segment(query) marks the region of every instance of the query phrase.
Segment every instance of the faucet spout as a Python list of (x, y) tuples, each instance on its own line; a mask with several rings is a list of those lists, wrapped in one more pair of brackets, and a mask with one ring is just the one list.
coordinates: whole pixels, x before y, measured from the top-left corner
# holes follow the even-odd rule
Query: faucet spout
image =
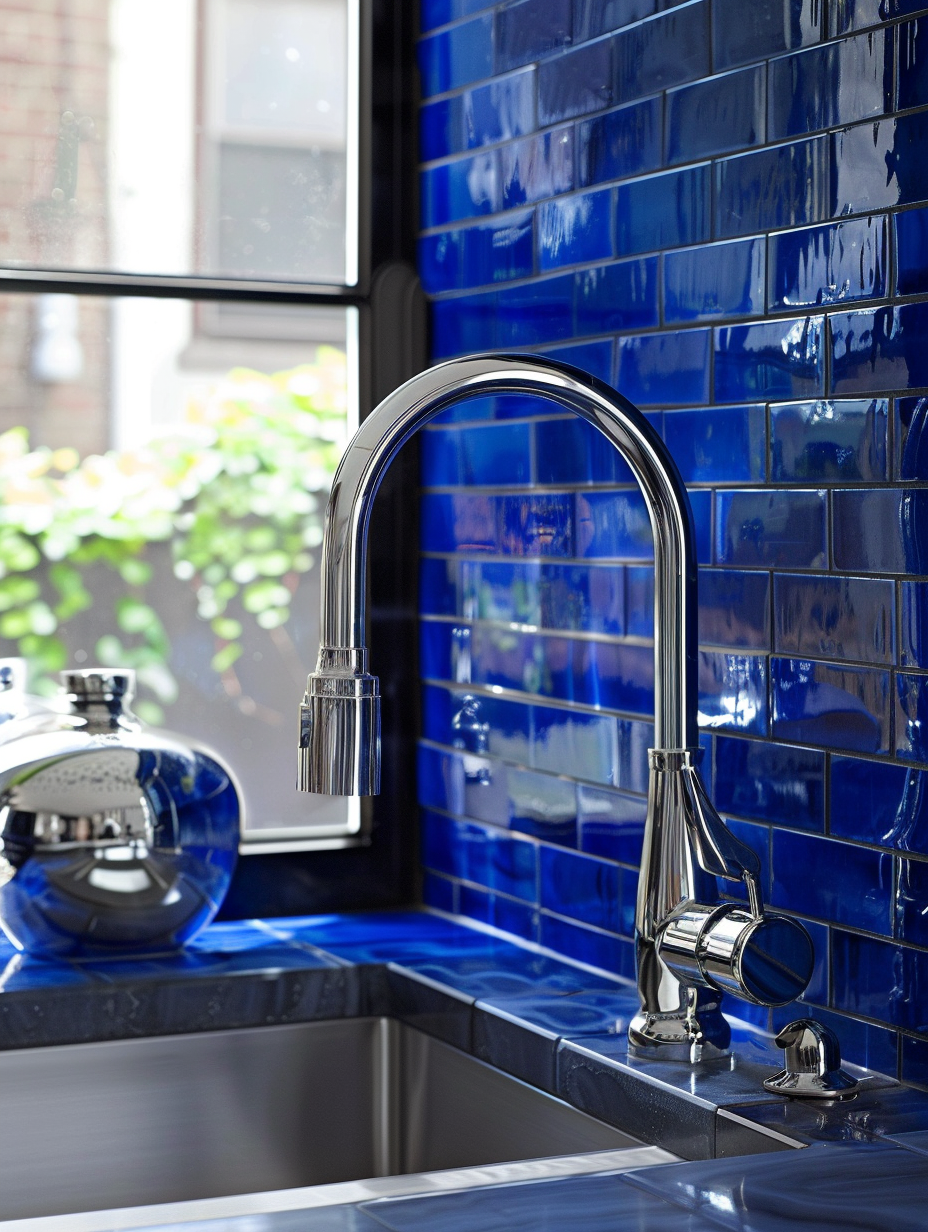
[[(642, 1006), (629, 1031), (632, 1050), (693, 1061), (725, 1051), (730, 1033), (720, 1010), (721, 992), (730, 990), (765, 1004), (781, 1004), (802, 992), (812, 971), (811, 944), (801, 926), (787, 918), (763, 915), (756, 855), (729, 832), (713, 808), (698, 775), (696, 596), (697, 570), (691, 510), (681, 478), (663, 442), (640, 411), (609, 386), (572, 367), (524, 355), (489, 354), (449, 361), (417, 375), (381, 402), (359, 428), (336, 473), (327, 510), (322, 553), (322, 602), (319, 662), (308, 680), (301, 710), (299, 786), (304, 790), (334, 794), (375, 794), (379, 787), (379, 699), (376, 677), (369, 675), (365, 642), (366, 537), (374, 498), (387, 468), (402, 445), (422, 424), (465, 398), (510, 393), (543, 396), (596, 426), (626, 460), (644, 496), (652, 529), (654, 557), (655, 746), (650, 755), (650, 788), (636, 920), (638, 969)], [(716, 877), (745, 882), (750, 910), (717, 903)]]

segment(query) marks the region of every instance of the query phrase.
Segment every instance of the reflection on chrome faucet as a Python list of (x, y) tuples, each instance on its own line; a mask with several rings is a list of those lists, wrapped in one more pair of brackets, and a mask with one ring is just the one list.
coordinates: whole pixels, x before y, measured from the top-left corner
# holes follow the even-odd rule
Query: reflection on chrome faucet
[[(653, 535), (655, 576), (654, 617), (655, 747), (649, 753), (649, 800), (636, 915), (638, 980), (641, 1006), (628, 1031), (633, 1054), (696, 1061), (725, 1053), (731, 1034), (719, 1007), (725, 990), (762, 1005), (786, 1005), (804, 990), (812, 972), (813, 954), (808, 934), (796, 921), (763, 911), (757, 855), (729, 832), (711, 804), (697, 770), (700, 757), (696, 716), (696, 563), (690, 503), (669, 452), (641, 413), (613, 389), (574, 368), (526, 356), (486, 355), (447, 362), (416, 376), (382, 402), (360, 427), (343, 458), (332, 487), (323, 542), (321, 637), (317, 670), (309, 677), (301, 711), (299, 785), (303, 790), (333, 794), (376, 794), (379, 789), (380, 718), (378, 680), (368, 672), (368, 652), (364, 644), (367, 529), (375, 494), (389, 464), (403, 443), (425, 422), (465, 398), (509, 393), (545, 397), (597, 426), (628, 463), (645, 498)], [(745, 884), (748, 907), (720, 901), (716, 879)]]

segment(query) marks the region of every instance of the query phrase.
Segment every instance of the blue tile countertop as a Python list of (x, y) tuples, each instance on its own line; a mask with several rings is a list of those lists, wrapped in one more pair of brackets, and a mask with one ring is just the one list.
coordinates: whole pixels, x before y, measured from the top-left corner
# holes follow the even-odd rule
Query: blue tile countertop
[[(928, 1182), (928, 1096), (876, 1076), (848, 1103), (812, 1105), (768, 1095), (761, 1081), (782, 1064), (768, 1038), (734, 1022), (734, 1056), (697, 1068), (628, 1058), (624, 1027), (638, 1005), (633, 986), (447, 916), (421, 910), (258, 920), (212, 925), (181, 954), (67, 964), (31, 959), (0, 945), (0, 1048), (8, 1049), (357, 1016), (392, 1016), (458, 1047), (615, 1126), (695, 1162), (577, 1178), (519, 1183), (431, 1196), (386, 1198), (354, 1205), (260, 1216), (261, 1232), (412, 1232), (439, 1227), (449, 1232), (488, 1232), (510, 1228), (680, 1230), (878, 1229), (923, 1229)], [(255, 1215), (195, 1225), (219, 1232), (255, 1232)]]

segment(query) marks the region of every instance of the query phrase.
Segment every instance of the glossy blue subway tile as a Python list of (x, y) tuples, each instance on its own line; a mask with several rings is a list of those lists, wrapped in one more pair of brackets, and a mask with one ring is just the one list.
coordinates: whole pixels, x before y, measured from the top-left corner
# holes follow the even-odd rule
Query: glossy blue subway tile
[(825, 493), (820, 491), (767, 491), (721, 491), (716, 494), (715, 554), (717, 563), (743, 567), (822, 568), (827, 562)]
[(746, 69), (719, 75), (667, 92), (665, 117), (665, 159), (672, 164), (755, 146), (763, 142), (765, 133), (766, 69), (763, 64)]
[(460, 613), (462, 598), (459, 567), (457, 560), (422, 557), (419, 563), (419, 586), (418, 590), (420, 611), (427, 614), (444, 615), (455, 615)]
[(709, 389), (711, 330), (690, 330), (619, 338), (618, 349), (616, 387), (637, 406), (696, 405), (709, 401)]
[(831, 833), (838, 836), (906, 851), (922, 853), (928, 850), (928, 779), (923, 771), (893, 763), (834, 756), (831, 762)]
[(614, 110), (581, 123), (576, 128), (578, 183), (585, 186), (655, 170), (662, 164), (662, 96), (658, 95)]
[(659, 6), (656, 0), (575, 0), (573, 35), (575, 43), (617, 30), (631, 23), (652, 15)]
[(899, 672), (896, 678), (895, 717), (896, 733), (896, 755), (903, 759), (928, 764), (928, 676)]
[(618, 743), (616, 769), (611, 785), (622, 791), (645, 795), (649, 788), (648, 751), (654, 745), (654, 729), (652, 723), (635, 719), (620, 718), (617, 722)]
[(895, 273), (896, 277), (895, 290), (898, 295), (918, 294), (928, 289), (928, 209), (921, 208), (904, 211), (893, 216), (892, 223), (894, 230)]
[(496, 35), (496, 72), (503, 72), (541, 58), (570, 44), (572, 29), (571, 0), (519, 0), (500, 9), (497, 16)]
[(879, 25), (896, 17), (909, 15), (928, 9), (923, 0), (830, 0), (828, 27), (831, 35), (840, 35), (853, 30)]
[(928, 135), (928, 112), (923, 111), (874, 122), (869, 122), (836, 132), (829, 137), (832, 174), (831, 212), (836, 216), (928, 200), (928, 167), (922, 154)]
[(771, 237), (769, 248), (770, 256), (769, 305), (774, 310), (827, 305), (848, 301), (883, 297), (887, 290), (888, 255), (887, 222), (884, 216), (873, 216)]
[(460, 757), (420, 743), (417, 749), (417, 768), (418, 798), (421, 805), (427, 808), (463, 811), (462, 761)]
[(467, 626), (457, 626), (446, 622), (429, 621), (423, 622), (419, 639), (419, 671), (424, 679), (442, 680), (469, 683), (471, 678), (470, 659), (471, 628)]
[(546, 842), (572, 848), (577, 847), (577, 808), (575, 783), (547, 774), (511, 769), (508, 775), (508, 824), (510, 829), (542, 839)]
[(420, 29), (424, 32), (474, 14), (482, 9), (490, 7), (490, 0), (421, 0), (419, 15)]
[(498, 298), (496, 293), (474, 296), (465, 296), (434, 302), (432, 309), (432, 330), (433, 354), (436, 359), (474, 352), (493, 350), (499, 345), (498, 310)]
[(634, 481), (630, 470), (613, 444), (594, 425), (575, 417), (568, 420), (551, 420), (537, 423), (534, 427), (537, 482), (544, 484), (577, 483), (618, 483), (629, 484)]
[(572, 629), (619, 635), (625, 633), (625, 615), (626, 607), (624, 565), (592, 566), (570, 566), (545, 563), (542, 567), (539, 582), (539, 623), (548, 628)]
[(925, 46), (926, 36), (925, 20), (916, 20), (901, 24), (898, 28), (898, 82), (897, 105), (900, 110), (918, 107), (928, 103), (928, 53)]
[(835, 316), (830, 319), (833, 388), (835, 392), (862, 392), (877, 389), (916, 387), (928, 383), (928, 303), (917, 303), (900, 306)]
[[(464, 748), (463, 741), (459, 742), (457, 738), (459, 734), (452, 726), (452, 721), (463, 709), (460, 699), (445, 686), (423, 685), (421, 689), (422, 709), (421, 734), (424, 738), (439, 744), (456, 744)], [(478, 748), (487, 742), (481, 738), (478, 745), (475, 741), (474, 747)]]
[(540, 563), (536, 561), (529, 562), (472, 564), (468, 562), (463, 565), (464, 601), (477, 618), (537, 625), (542, 623), (540, 592)]
[(575, 329), (580, 336), (621, 331), (625, 329), (640, 329), (658, 325), (658, 257), (652, 256), (592, 267), (576, 273), (576, 288)]
[(615, 35), (615, 99), (617, 103), (628, 102), (709, 74), (709, 22), (708, 5), (702, 0), (691, 0), (671, 10), (657, 15)]
[[(537, 902), (538, 890), (537, 852), (535, 844), (489, 827), (453, 822), (456, 827), (454, 845), (458, 853), (458, 867), (453, 871), (458, 877), (497, 892), (532, 903)], [(504, 815), (498, 819), (504, 825), (508, 818)]]
[(711, 222), (711, 182), (709, 165), (703, 164), (619, 184), (615, 192), (615, 250), (617, 255), (627, 255), (700, 242), (709, 238)]
[(481, 695), (460, 707), (469, 717), (467, 721), (481, 734), (481, 742), (485, 744), (487, 752), (495, 756), (528, 765), (531, 743), (532, 717), (531, 707), (520, 700)]
[(429, 161), (463, 151), (466, 147), (463, 119), (463, 101), (459, 95), (421, 106), (419, 113), (419, 150), (422, 161)]
[(542, 62), (537, 69), (538, 117), (539, 125), (551, 125), (567, 119), (602, 109), (612, 104), (614, 92), (612, 40), (603, 40), (583, 46)]
[[(917, 1084), (924, 1088), (928, 1085), (928, 1041), (910, 1036), (901, 1036), (899, 1039), (901, 1068), (900, 1077), (903, 1082)], [(896, 1136), (896, 1140), (900, 1145), (925, 1151), (928, 1146), (928, 1135), (923, 1130)]]
[(886, 399), (789, 403), (770, 407), (771, 477), (776, 482), (812, 482), (857, 481), (879, 482), (887, 480), (888, 403)]
[(704, 566), (712, 563), (713, 537), (713, 495), (711, 491), (703, 489), (689, 489), (688, 494), (693, 520), (694, 539), (698, 564)]
[(523, 496), (510, 496), (499, 498), (500, 515), (499, 538), (500, 549), (504, 554), (519, 556), (575, 556), (573, 499), (569, 495), (529, 493)]
[(842, 666), (805, 660), (774, 657), (770, 661), (773, 707), (772, 734), (778, 739), (839, 749), (871, 753), (890, 752), (890, 716), (891, 698), (889, 672), (876, 669)]
[(928, 480), (928, 398), (896, 398), (895, 403), (895, 477), (904, 480)]
[(497, 522), (497, 502), (491, 496), (466, 492), (452, 495), (431, 493), (423, 495), (420, 502), (421, 533), (421, 547), (426, 551), (447, 553), (459, 551), (470, 552), (496, 552), (500, 550), (499, 532)]
[(566, 265), (587, 264), (613, 256), (613, 243), (611, 229), (612, 193), (609, 189), (566, 196), (542, 203), (538, 208), (538, 260), (540, 270), (549, 270)]
[(699, 575), (699, 609), (698, 626), (700, 643), (736, 649), (765, 650), (770, 649), (770, 578), (766, 573), (723, 569), (702, 569)]
[(898, 862), (898, 878), (894, 904), (895, 926), (894, 935), (900, 940), (909, 944), (928, 945), (928, 917), (925, 912), (925, 907), (928, 902), (928, 865), (925, 861), (900, 858)]
[[(608, 384), (612, 384), (614, 367), (614, 345), (612, 339), (602, 339), (597, 341), (553, 348), (543, 348), (539, 353), (550, 358), (573, 366), (602, 380)], [(549, 408), (554, 409), (553, 404), (549, 403)]]
[(779, 575), (774, 578), (774, 650), (779, 653), (799, 657), (856, 660), (872, 664), (892, 664), (894, 660), (895, 599), (893, 584), (888, 581), (848, 577), (828, 577), (800, 574), (796, 575)]
[(423, 864), (427, 869), (450, 876), (460, 876), (461, 850), (456, 841), (459, 835), (466, 832), (467, 823), (460, 822), (423, 808), (420, 819), (420, 853)]
[(762, 238), (708, 245), (666, 253), (663, 259), (664, 318), (668, 324), (681, 322), (763, 314), (765, 304), (766, 272), (766, 241)]
[(685, 483), (723, 483), (763, 481), (766, 468), (766, 414), (763, 405), (666, 412), (664, 419), (664, 438)]
[(421, 459), (421, 475), (423, 486), (481, 485), (486, 486), (505, 486), (526, 484), (531, 481), (531, 430), (529, 424), (501, 423), (490, 427), (470, 427), (464, 430), (446, 429), (428, 430), (422, 434)]
[(437, 227), (454, 221), (496, 212), (501, 206), (498, 159), (496, 150), (434, 166), (420, 172), (420, 204), (421, 224), (423, 228)]
[(698, 662), (699, 697), (698, 702), (698, 719), (701, 727), (713, 730), (738, 731), (745, 734), (766, 735), (768, 728), (767, 695), (767, 664), (764, 656), (734, 654), (713, 650), (699, 650)]
[(464, 288), (530, 276), (534, 270), (534, 211), (520, 211), (508, 214), (498, 221), (464, 228), (459, 233), (462, 249), (462, 280)]
[(578, 790), (579, 847), (585, 853), (635, 866), (640, 864), (647, 805), (646, 797), (598, 789), (580, 783)]
[(769, 68), (769, 139), (776, 140), (883, 115), (893, 106), (893, 62), (894, 40), (892, 32), (877, 31), (810, 49), (771, 61)]
[(892, 911), (894, 880), (893, 859), (891, 855), (831, 839), (784, 830), (773, 830), (773, 870), (772, 905), (838, 924), (858, 928), (886, 936), (892, 935)]
[(496, 333), (497, 345), (502, 347), (542, 345), (568, 339), (572, 335), (574, 299), (574, 282), (572, 274), (543, 279), (520, 286), (501, 289), (497, 294), (498, 329)]
[(572, 128), (562, 128), (505, 145), (499, 152), (502, 207), (506, 209), (525, 203), (529, 203), (571, 191), (574, 186), (574, 135)]
[(459, 887), (458, 896), (459, 909), (461, 914), (529, 941), (536, 941), (538, 933), (538, 912), (534, 907), (497, 893), (485, 891), (475, 886), (464, 884)]
[[(617, 780), (619, 772), (618, 728), (614, 718), (565, 709), (535, 705), (533, 709), (533, 731), (531, 762), (533, 768), (553, 774), (567, 775), (596, 784), (622, 786)], [(574, 804), (574, 839), (569, 845), (576, 846), (576, 804)]]
[(820, 833), (824, 826), (825, 778), (825, 755), (820, 751), (793, 746), (719, 736), (715, 742), (714, 791), (716, 805), (724, 813)]
[(832, 214), (833, 190), (828, 171), (828, 137), (819, 137), (723, 159), (716, 164), (716, 193), (715, 234), (720, 238), (751, 234), (774, 228), (793, 227), (820, 221)]
[(906, 490), (877, 489), (873, 490), (840, 490), (833, 493), (834, 543), (834, 566), (843, 571), (928, 574), (928, 489)]
[(583, 641), (572, 643), (574, 665), (575, 687), (574, 699), (589, 705), (628, 713), (651, 714), (654, 708), (653, 681), (653, 650), (647, 647)]
[(713, 63), (717, 69), (761, 59), (817, 42), (821, 34), (822, 6), (817, 0), (754, 0), (748, 8), (735, 0), (713, 0)]
[(633, 937), (637, 878), (635, 874), (606, 861), (560, 848), (541, 845), (539, 850), (540, 864), (540, 906), (544, 909), (594, 927)]
[(903, 581), (900, 588), (900, 645), (899, 660), (901, 665), (905, 667), (928, 668), (928, 582)]
[(576, 494), (576, 545), (578, 557), (589, 558), (605, 557), (630, 560), (651, 559), (653, 553), (650, 524), (640, 491), (586, 492)]
[[(461, 110), (462, 148), (474, 148), (512, 139), (532, 132), (535, 127), (535, 72), (533, 68), (526, 68), (470, 90), (449, 103), (459, 102)], [(422, 157), (427, 158), (432, 156), (423, 152)]]
[(463, 288), (465, 273), (462, 233), (458, 229), (420, 237), (417, 243), (417, 266), (424, 290), (430, 294)]
[(425, 906), (430, 907), (450, 913), (457, 913), (458, 907), (457, 892), (458, 888), (456, 883), (450, 879), (431, 872), (425, 868), (422, 877), (422, 901)]
[(591, 928), (542, 912), (540, 920), (540, 936), (542, 944), (580, 962), (626, 979), (634, 979), (635, 963), (634, 943), (611, 933)]
[(889, 942), (836, 929), (832, 934), (833, 1008), (846, 1013), (859, 1014), (877, 1021), (910, 1030), (923, 1031), (928, 1027), (928, 1007), (920, 993), (928, 976), (928, 952), (899, 947)]
[(417, 48), (422, 94), (426, 97), (444, 92), (493, 75), (493, 15), (484, 15), (445, 31), (421, 40)]
[(825, 337), (824, 318), (819, 316), (773, 321), (760, 324), (717, 328), (715, 334), (714, 392), (716, 401), (731, 402), (816, 396), (824, 393), (825, 369)]
[(630, 566), (625, 569), (626, 585), (626, 632), (629, 636), (653, 638), (654, 578), (652, 566)]

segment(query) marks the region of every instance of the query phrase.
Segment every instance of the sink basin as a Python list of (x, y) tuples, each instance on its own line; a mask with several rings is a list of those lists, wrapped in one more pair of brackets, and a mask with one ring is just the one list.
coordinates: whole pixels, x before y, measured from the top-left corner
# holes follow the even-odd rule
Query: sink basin
[[(344, 1182), (454, 1169), (477, 1168), (475, 1183), (487, 1183), (486, 1165), (633, 1147), (636, 1140), (458, 1050), (388, 1018), (334, 1021), (0, 1052), (0, 1221), (159, 1204), (164, 1215), (110, 1223), (80, 1218), (74, 1227), (132, 1226), (177, 1220), (161, 1204), (181, 1203), (203, 1209), (200, 1218), (228, 1211), (197, 1200), (334, 1185), (336, 1202)], [(409, 1191), (408, 1182), (389, 1182), (390, 1192)]]

